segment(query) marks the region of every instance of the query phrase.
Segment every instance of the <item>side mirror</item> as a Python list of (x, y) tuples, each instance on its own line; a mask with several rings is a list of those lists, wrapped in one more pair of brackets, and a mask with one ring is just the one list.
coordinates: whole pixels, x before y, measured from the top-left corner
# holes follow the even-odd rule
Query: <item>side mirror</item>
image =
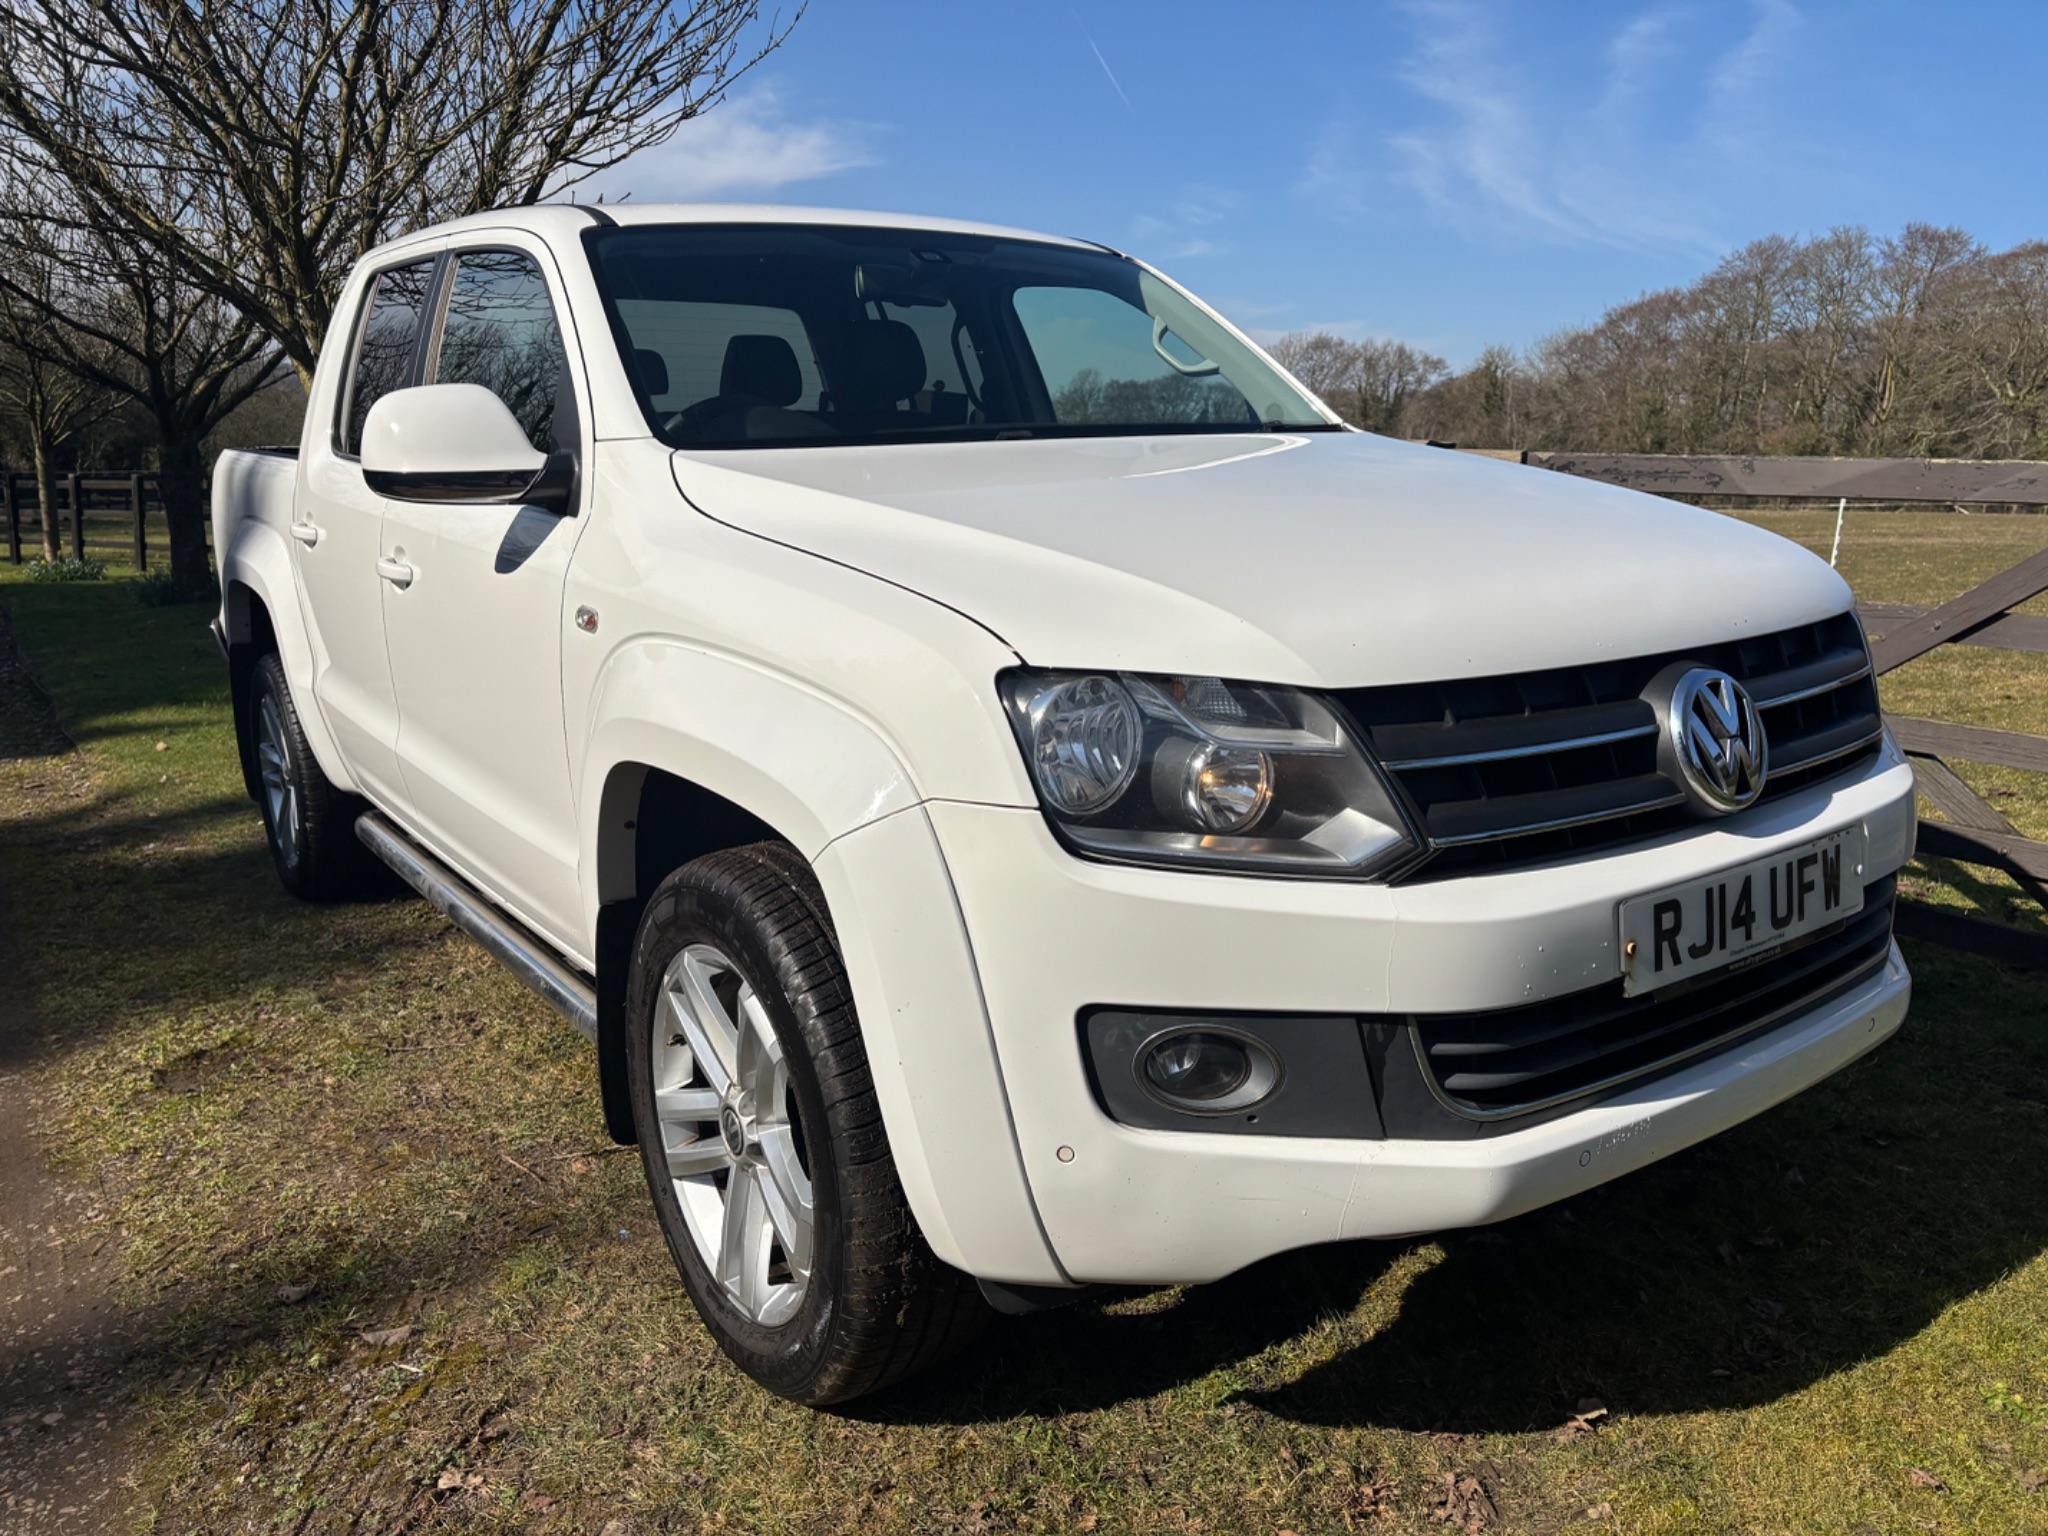
[(383, 395), (372, 405), (363, 430), (361, 459), (366, 485), (377, 494), (404, 501), (531, 505), (557, 513), (569, 511), (574, 466), (571, 454), (546, 454), (534, 448), (516, 418), (497, 395), (477, 384), (450, 383), (399, 389)]

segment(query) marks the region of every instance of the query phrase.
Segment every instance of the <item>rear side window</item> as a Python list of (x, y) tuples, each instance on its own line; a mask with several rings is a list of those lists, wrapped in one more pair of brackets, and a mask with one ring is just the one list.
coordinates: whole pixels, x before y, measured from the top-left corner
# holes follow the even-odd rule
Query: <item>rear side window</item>
[(434, 377), (436, 383), (474, 383), (490, 390), (509, 407), (536, 450), (575, 446), (571, 441), (557, 441), (557, 410), (564, 383), (566, 356), (560, 329), (544, 278), (531, 256), (509, 251), (466, 252), (457, 259), (449, 289)]
[(358, 340), (355, 364), (344, 404), (340, 449), (349, 455), (359, 454), (367, 414), (380, 397), (409, 383), (414, 352), (423, 326), (434, 267), (432, 258), (385, 271), (375, 279)]

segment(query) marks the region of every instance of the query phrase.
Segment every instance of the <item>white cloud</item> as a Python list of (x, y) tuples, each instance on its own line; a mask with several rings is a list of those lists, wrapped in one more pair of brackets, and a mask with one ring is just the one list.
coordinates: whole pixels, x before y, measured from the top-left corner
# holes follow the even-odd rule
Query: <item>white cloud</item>
[(1230, 247), (1218, 237), (1243, 205), (1242, 195), (1232, 189), (1198, 185), (1179, 192), (1164, 213), (1139, 213), (1130, 222), (1128, 240), (1133, 253), (1145, 259), (1162, 262), (1195, 259), (1225, 253)]
[(1333, 119), (1314, 140), (1294, 190), (1338, 220), (1355, 220), (1418, 201), (1440, 220), (1491, 238), (1506, 234), (1550, 243), (1714, 250), (1714, 216), (1759, 184), (1762, 145), (1782, 139), (1782, 76), (1803, 19), (1791, 0), (1751, 0), (1751, 19), (1735, 42), (1717, 52), (1695, 47), (1692, 13), (1657, 2), (1625, 22), (1591, 58), (1591, 78), (1564, 87), (1520, 48), (1499, 13), (1466, 0), (1419, 0), (1406, 8), (1415, 36), (1397, 74), (1426, 110), (1375, 145), (1362, 145), (1350, 120)]
[(787, 112), (779, 91), (763, 84), (731, 98), (681, 125), (670, 140), (639, 153), (578, 189), (585, 200), (602, 193), (609, 201), (629, 195), (637, 201), (687, 201), (766, 193), (876, 164), (874, 125), (853, 121), (826, 119), (795, 120)]

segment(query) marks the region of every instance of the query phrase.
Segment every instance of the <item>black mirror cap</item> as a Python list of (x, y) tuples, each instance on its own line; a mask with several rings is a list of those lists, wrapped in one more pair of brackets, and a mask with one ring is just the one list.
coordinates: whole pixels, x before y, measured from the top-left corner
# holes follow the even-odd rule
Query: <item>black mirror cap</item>
[(549, 454), (539, 471), (400, 472), (364, 470), (365, 483), (373, 493), (396, 500), (420, 503), (452, 503), (474, 505), (530, 505), (557, 515), (572, 515), (575, 510), (575, 491), (578, 475), (577, 455), (564, 449)]

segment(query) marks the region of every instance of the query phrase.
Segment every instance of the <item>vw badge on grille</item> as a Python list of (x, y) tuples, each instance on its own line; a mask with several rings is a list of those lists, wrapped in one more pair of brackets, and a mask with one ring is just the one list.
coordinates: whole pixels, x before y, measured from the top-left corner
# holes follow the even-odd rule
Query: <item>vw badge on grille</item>
[(1694, 808), (1706, 814), (1725, 815), (1749, 806), (1761, 792), (1767, 773), (1767, 742), (1759, 715), (1742, 685), (1726, 673), (1709, 667), (1685, 670), (1673, 683), (1665, 719), (1667, 739), (1682, 787)]

